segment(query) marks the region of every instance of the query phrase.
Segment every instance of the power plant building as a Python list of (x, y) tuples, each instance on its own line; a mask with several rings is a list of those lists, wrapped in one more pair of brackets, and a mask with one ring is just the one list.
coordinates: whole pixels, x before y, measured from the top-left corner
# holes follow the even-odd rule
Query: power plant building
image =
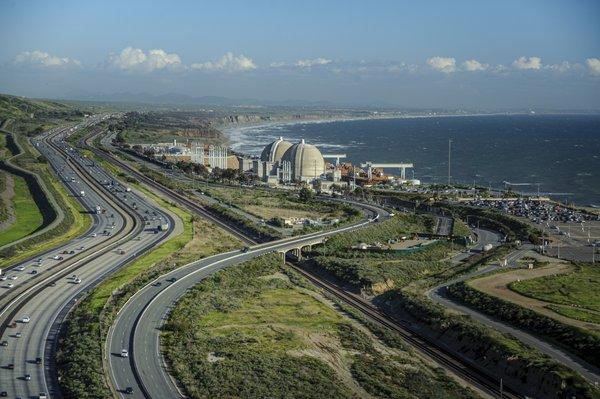
[(321, 153), (314, 145), (308, 144), (302, 139), (299, 143), (293, 144), (280, 138), (269, 144), (264, 148), (259, 159), (252, 159), (251, 161), (246, 158), (239, 157), (240, 170), (244, 172), (251, 172), (258, 176), (261, 180), (270, 184), (287, 183), (309, 183), (317, 179), (321, 178), (325, 171), (325, 162)]

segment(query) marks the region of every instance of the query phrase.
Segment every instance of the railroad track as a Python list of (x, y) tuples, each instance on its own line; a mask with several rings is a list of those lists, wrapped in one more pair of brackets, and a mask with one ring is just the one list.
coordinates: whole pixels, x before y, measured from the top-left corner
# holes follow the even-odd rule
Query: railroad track
[[(365, 316), (399, 334), (404, 340), (441, 365), (472, 385), (493, 396), (512, 399), (522, 398), (519, 394), (509, 388), (501, 390), (499, 381), (483, 372), (478, 367), (467, 364), (464, 360), (457, 357), (434, 342), (417, 335), (372, 306), (322, 280), (316, 276), (290, 263), (291, 267), (317, 286), (328, 292), (343, 302), (365, 314)], [(179, 202), (183, 203), (187, 207), (208, 218), (231, 232), (232, 228), (216, 218), (201, 207), (175, 191), (163, 186), (139, 172), (127, 164), (115, 158), (109, 150), (99, 150), (86, 143), (86, 147), (94, 153), (126, 170), (140, 180)], [(234, 230), (236, 236), (243, 238), (246, 242), (255, 243), (240, 231)]]
[(79, 142), (84, 148), (91, 151), (98, 156), (110, 162), (129, 173), (141, 182), (149, 186), (166, 195), (186, 208), (191, 211), (202, 216), (216, 224), (230, 233), (245, 243), (252, 245), (257, 243), (254, 237), (249, 237), (246, 233), (234, 226), (228, 224), (201, 206), (180, 193), (161, 184), (148, 177), (126, 163), (120, 160), (109, 151), (105, 149), (98, 149), (90, 145), (88, 141), (93, 140), (94, 136), (90, 136), (87, 140)]
[(522, 398), (517, 393), (509, 389), (504, 389), (501, 393), (499, 382), (481, 371), (477, 367), (465, 365), (465, 362), (450, 354), (434, 342), (416, 335), (401, 324), (395, 321), (373, 306), (321, 279), (309, 272), (287, 261), (287, 265), (314, 284), (343, 302), (359, 311), (372, 320), (392, 330), (431, 359), (442, 365), (463, 379), (476, 386), (485, 392), (494, 396), (512, 399)]

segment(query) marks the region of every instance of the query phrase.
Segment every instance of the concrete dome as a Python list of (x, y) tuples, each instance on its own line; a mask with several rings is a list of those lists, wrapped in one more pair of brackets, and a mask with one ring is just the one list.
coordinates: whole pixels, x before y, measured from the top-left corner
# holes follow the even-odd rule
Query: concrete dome
[(293, 145), (285, 152), (282, 158), (282, 162), (290, 162), (292, 178), (297, 181), (305, 181), (316, 178), (323, 174), (325, 170), (325, 164), (324, 159), (321, 153), (314, 145), (306, 144), (303, 138), (300, 142)]
[(279, 139), (267, 145), (263, 150), (261, 154), (261, 161), (270, 162), (276, 162), (281, 161), (283, 155), (292, 145), (290, 142), (286, 141), (280, 136)]

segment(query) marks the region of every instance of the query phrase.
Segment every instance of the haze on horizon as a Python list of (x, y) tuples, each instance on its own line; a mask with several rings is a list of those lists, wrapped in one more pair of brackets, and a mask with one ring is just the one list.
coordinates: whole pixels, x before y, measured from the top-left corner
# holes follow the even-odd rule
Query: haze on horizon
[(353, 105), (381, 105), (416, 108), (490, 108), (600, 109), (600, 1), (549, 0), (480, 2), (476, 1), (369, 2), (275, 1), (172, 2), (162, 1), (22, 1), (0, 0), (0, 92), (33, 97), (80, 99), (109, 99), (119, 93), (147, 93), (151, 96), (170, 94), (258, 99), (264, 101), (301, 101)]

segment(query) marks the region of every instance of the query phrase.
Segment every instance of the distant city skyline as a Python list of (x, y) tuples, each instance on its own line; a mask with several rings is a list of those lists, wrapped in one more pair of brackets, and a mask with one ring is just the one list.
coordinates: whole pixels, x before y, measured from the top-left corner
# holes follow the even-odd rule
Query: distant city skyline
[(53, 2), (0, 0), (0, 92), (35, 97), (105, 99), (120, 93), (147, 93), (152, 96), (179, 94), (196, 97), (217, 96), (237, 99), (250, 98), (271, 102), (296, 101), (356, 105), (377, 105), (423, 108), (505, 108), (600, 109), (600, 1), (502, 1), (496, 2), (454, 1), (397, 2), (393, 1), (304, 2), (232, 1), (217, 2), (109, 1), (98, 2), (58, 1)]

